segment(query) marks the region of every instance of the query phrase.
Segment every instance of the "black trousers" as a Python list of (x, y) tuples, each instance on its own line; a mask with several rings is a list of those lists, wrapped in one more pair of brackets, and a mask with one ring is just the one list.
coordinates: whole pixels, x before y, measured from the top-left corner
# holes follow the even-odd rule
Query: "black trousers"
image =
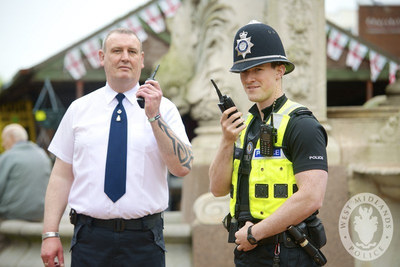
[[(267, 244), (263, 245), (259, 245), (252, 250), (246, 252), (242, 251), (238, 251), (235, 247), (234, 254), (235, 256), (234, 261), (236, 267), (271, 267), (273, 263), (274, 254), (275, 248), (275, 244)], [(306, 252), (302, 248), (298, 247), (291, 248), (287, 248), (282, 244), (280, 244), (280, 251), (279, 258), (280, 262), (279, 267), (309, 267), (318, 266)]]
[(161, 217), (151, 229), (135, 230), (125, 230), (121, 232), (116, 232), (111, 229), (94, 226), (89, 223), (82, 224), (78, 223), (75, 225), (73, 238), (71, 244), (71, 267), (83, 267), (87, 266), (94, 267), (134, 267), (138, 266), (161, 267), (165, 267), (165, 246), (163, 234), (163, 220)]

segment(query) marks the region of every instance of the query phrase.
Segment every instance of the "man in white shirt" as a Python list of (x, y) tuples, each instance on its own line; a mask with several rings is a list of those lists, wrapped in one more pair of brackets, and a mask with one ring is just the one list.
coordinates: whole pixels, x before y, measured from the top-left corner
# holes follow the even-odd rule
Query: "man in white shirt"
[[(41, 256), (45, 266), (54, 266), (57, 257), (60, 265), (64, 264), (62, 245), (58, 233), (59, 223), (67, 204), (72, 208), (71, 219), (75, 226), (71, 247), (72, 255), (72, 266), (165, 266), (165, 247), (162, 232), (163, 226), (162, 213), (168, 206), (167, 170), (179, 177), (187, 175), (191, 170), (193, 158), (191, 146), (177, 108), (172, 102), (162, 96), (162, 91), (158, 82), (151, 80), (140, 86), (139, 81), (144, 58), (141, 42), (132, 31), (125, 29), (117, 29), (111, 31), (104, 40), (103, 47), (99, 52), (100, 60), (105, 70), (107, 81), (105, 86), (73, 102), (68, 109), (49, 147), (49, 151), (57, 157), (50, 179), (46, 194), (42, 250)], [(107, 156), (110, 128), (110, 119), (121, 101), (127, 117), (126, 166), (126, 182), (124, 192), (116, 201), (105, 193)], [(145, 109), (140, 108), (136, 100), (138, 96), (145, 99)], [(117, 94), (123, 94), (122, 100), (115, 99)], [(118, 114), (116, 121), (121, 120)]]

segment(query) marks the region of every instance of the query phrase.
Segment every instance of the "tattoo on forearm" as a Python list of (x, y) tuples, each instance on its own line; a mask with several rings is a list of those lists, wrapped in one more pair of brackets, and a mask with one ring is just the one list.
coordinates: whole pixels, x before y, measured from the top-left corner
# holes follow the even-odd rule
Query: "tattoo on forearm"
[(187, 169), (191, 170), (191, 164), (193, 160), (193, 154), (191, 149), (190, 146), (189, 146), (185, 144), (175, 135), (171, 129), (163, 120), (159, 119), (158, 121), (158, 125), (162, 131), (166, 133), (166, 134), (170, 139), (174, 150), (174, 154), (177, 155), (180, 162), (182, 166), (186, 167)]

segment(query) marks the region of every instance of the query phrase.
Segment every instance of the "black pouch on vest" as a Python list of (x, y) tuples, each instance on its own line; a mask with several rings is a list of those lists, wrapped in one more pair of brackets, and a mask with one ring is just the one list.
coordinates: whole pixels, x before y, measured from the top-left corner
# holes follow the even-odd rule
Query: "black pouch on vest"
[(306, 223), (308, 232), (308, 236), (310, 240), (317, 249), (322, 248), (326, 243), (327, 242), (325, 230), (321, 220), (315, 216), (310, 220), (306, 220)]

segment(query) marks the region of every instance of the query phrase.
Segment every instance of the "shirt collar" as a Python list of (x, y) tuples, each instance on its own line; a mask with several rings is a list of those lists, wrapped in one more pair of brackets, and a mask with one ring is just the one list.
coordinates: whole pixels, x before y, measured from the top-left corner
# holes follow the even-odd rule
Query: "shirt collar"
[[(131, 104), (135, 103), (136, 99), (136, 93), (139, 87), (139, 83), (137, 83), (134, 87), (124, 93), (125, 97)], [(105, 90), (105, 95), (107, 104), (110, 104), (116, 96), (118, 93), (111, 88), (108, 83), (106, 83)]]

